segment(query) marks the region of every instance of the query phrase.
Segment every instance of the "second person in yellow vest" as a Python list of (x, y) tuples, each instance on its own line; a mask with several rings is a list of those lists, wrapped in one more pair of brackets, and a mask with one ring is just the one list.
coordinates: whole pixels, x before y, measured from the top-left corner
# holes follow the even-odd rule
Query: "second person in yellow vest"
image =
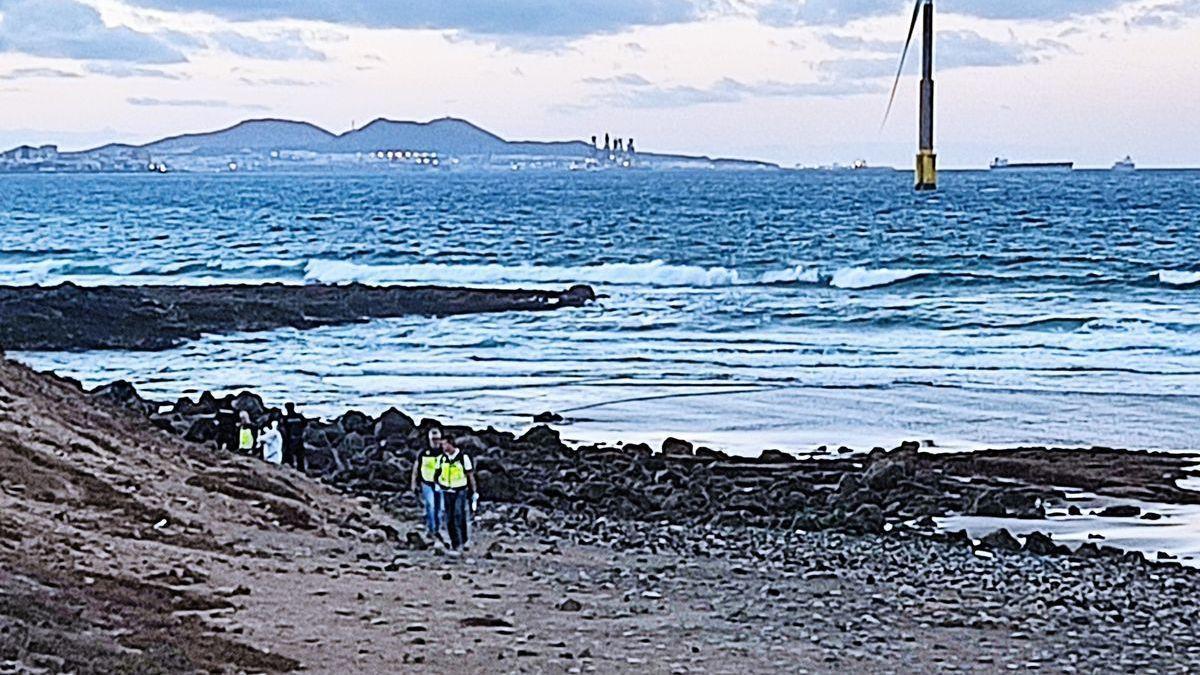
[(468, 542), (470, 515), (477, 492), (473, 462), (471, 457), (457, 447), (447, 439), (442, 439), (443, 454), (439, 458), (435, 468), (435, 482), (441, 491), (446, 524), (452, 548), (456, 550), (463, 548)]
[(428, 442), (418, 454), (411, 473), (411, 487), (418, 495), (424, 507), (426, 531), (429, 536), (440, 539), (440, 530), (442, 522), (442, 497), (441, 492), (435, 481), (436, 472), (439, 461), (443, 454), (443, 433), (441, 428), (435, 427), (429, 430), (426, 437)]

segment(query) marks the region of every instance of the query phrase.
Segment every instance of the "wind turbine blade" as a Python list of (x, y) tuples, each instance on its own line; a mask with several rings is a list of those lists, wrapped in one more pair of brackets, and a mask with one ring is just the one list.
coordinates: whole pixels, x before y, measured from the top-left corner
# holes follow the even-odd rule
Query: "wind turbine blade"
[(918, 22), (922, 6), (926, 0), (916, 0), (912, 16), (908, 33), (901, 56), (883, 120), (881, 124), (881, 131), (885, 126), (892, 109), (908, 51)]

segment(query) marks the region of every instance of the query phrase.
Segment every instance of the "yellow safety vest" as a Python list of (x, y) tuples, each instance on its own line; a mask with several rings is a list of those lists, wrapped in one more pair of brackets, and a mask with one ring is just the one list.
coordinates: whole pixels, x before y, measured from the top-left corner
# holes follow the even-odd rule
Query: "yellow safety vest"
[(420, 459), (420, 475), (423, 482), (430, 483), (434, 483), (439, 461), (442, 456), (439, 452), (438, 454), (434, 454), (422, 455)]
[(244, 427), (240, 429), (239, 444), (239, 448), (243, 450), (252, 450), (254, 446), (254, 438), (252, 429), (248, 427)]
[(464, 462), (465, 455), (461, 453), (452, 461), (443, 455), (438, 457), (437, 468), (439, 472), (437, 478), (437, 483), (441, 488), (454, 490), (467, 487), (468, 483)]

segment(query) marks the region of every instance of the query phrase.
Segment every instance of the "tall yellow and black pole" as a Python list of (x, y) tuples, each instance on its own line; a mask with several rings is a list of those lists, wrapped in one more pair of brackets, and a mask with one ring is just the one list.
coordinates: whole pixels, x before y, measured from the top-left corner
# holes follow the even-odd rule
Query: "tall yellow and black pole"
[(933, 70), (933, 43), (934, 39), (933, 18), (933, 0), (924, 0), (922, 9), (923, 21), (922, 78), (920, 84), (919, 133), (919, 151), (916, 157), (915, 190), (935, 190), (937, 185), (936, 156), (934, 149), (934, 93)]
[(933, 0), (916, 0), (914, 6), (909, 29), (886, 108), (881, 129), (885, 126), (893, 106), (907, 56), (918, 22), (923, 19), (922, 79), (920, 85), (919, 134), (919, 151), (916, 158), (915, 185), (917, 190), (936, 190), (936, 155), (934, 151), (934, 135), (933, 131), (934, 109), (933, 54), (934, 31), (933, 22)]

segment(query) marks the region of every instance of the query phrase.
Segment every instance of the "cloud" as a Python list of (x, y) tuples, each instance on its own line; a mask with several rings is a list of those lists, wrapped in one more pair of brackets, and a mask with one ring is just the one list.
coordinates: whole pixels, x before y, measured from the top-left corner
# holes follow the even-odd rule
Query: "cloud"
[(240, 77), (239, 81), (244, 84), (255, 86), (273, 86), (296, 87), (307, 87), (322, 84), (321, 82), (287, 77), (270, 77), (264, 78)]
[(143, 67), (111, 62), (94, 62), (85, 64), (84, 68), (88, 73), (119, 78), (155, 78), (175, 80), (187, 79), (185, 75), (166, 71), (160, 69)]
[(219, 31), (210, 36), (219, 47), (236, 55), (254, 59), (286, 61), (301, 60), (311, 60), (322, 61), (326, 59), (325, 54), (310, 47), (304, 43), (298, 31), (290, 31), (269, 39), (259, 39), (233, 31)]
[[(759, 20), (770, 25), (781, 26), (801, 24), (843, 25), (854, 20), (872, 17), (909, 14), (915, 4), (910, 0), (795, 0), (765, 0), (754, 5), (754, 12)], [(1134, 0), (962, 0), (950, 6), (942, 5), (940, 11), (988, 19), (1041, 20), (1057, 21), (1079, 16), (1094, 15), (1132, 4)]]
[(589, 84), (607, 84), (637, 86), (644, 86), (652, 84), (646, 78), (634, 73), (620, 74), (609, 77), (588, 77), (583, 79), (583, 82)]
[[(790, 83), (770, 80), (751, 83), (746, 83), (730, 78), (724, 78), (705, 88), (685, 85), (664, 87), (656, 86), (644, 80), (638, 83), (615, 86), (607, 98), (609, 103), (640, 108), (670, 108), (719, 103), (732, 103), (754, 98), (833, 98), (883, 92), (883, 83), (856, 81), (837, 82), (829, 81)], [(619, 78), (598, 78), (594, 82), (616, 85)]]
[(129, 4), (175, 11), (201, 11), (234, 20), (300, 19), (377, 28), (432, 29), (458, 30), (479, 35), (547, 37), (577, 37), (590, 34), (616, 32), (631, 26), (660, 25), (685, 22), (700, 18), (710, 0), (410, 0), (403, 1), (349, 0), (273, 0), (256, 2), (244, 0), (126, 0)]
[(1150, 29), (1159, 28), (1172, 29), (1181, 27), (1186, 20), (1200, 16), (1200, 0), (1176, 0), (1176, 1), (1138, 8), (1135, 14), (1124, 23), (1127, 30), (1146, 28)]
[(828, 34), (822, 37), (826, 44), (836, 49), (847, 51), (857, 51), (893, 53), (899, 54), (903, 47), (903, 42), (899, 40), (888, 41), (888, 40), (869, 39), (857, 36), (849, 36), (833, 34)]
[[(1000, 67), (1037, 63), (1051, 55), (1070, 51), (1070, 46), (1053, 40), (1042, 40), (1032, 43), (1025, 43), (1013, 40), (1003, 42), (990, 39), (972, 31), (942, 31), (937, 34), (935, 61), (937, 72), (970, 67)], [(863, 40), (864, 50), (876, 53), (887, 51), (893, 52), (892, 56), (868, 57), (855, 57), (827, 60), (817, 64), (817, 70), (826, 77), (836, 79), (868, 79), (894, 76), (903, 44), (875, 43)], [(906, 67), (907, 72), (915, 72), (920, 57), (910, 52)], [(859, 46), (852, 41), (849, 46)]]
[(19, 68), (0, 75), (0, 80), (15, 80), (37, 78), (78, 78), (82, 76), (79, 73), (50, 68), (36, 67), (29, 68)]
[(0, 0), (0, 52), (17, 52), (35, 56), (141, 63), (175, 63), (187, 60), (183, 54), (164, 40), (150, 34), (138, 32), (124, 26), (109, 26), (104, 23), (98, 11), (89, 5), (73, 0)]
[(237, 104), (226, 101), (214, 99), (163, 99), (147, 97), (130, 97), (125, 100), (131, 105), (142, 107), (185, 107), (237, 109), (246, 110), (267, 110), (266, 106), (255, 104)]

